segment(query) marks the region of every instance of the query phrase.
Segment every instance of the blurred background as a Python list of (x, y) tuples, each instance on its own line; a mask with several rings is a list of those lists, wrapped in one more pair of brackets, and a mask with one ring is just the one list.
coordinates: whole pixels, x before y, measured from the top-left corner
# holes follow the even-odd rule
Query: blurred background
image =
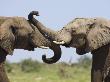
[[(51, 57), (53, 53), (51, 50), (47, 50), (38, 48), (35, 49), (35, 51), (28, 51), (20, 49), (18, 50), (15, 49), (14, 54), (11, 56), (7, 56), (7, 65), (6, 65), (8, 69), (7, 70), (12, 81), (13, 82), (41, 82), (45, 81), (50, 82), (61, 82), (59, 81), (65, 82), (69, 81), (70, 82), (78, 82), (83, 81), (81, 82), (86, 82), (90, 81), (90, 74), (91, 58), (91, 54), (89, 53), (83, 56), (81, 56), (77, 55), (74, 48), (66, 48), (62, 46), (61, 45), (62, 51), (62, 56), (58, 64), (49, 65), (42, 63), (42, 57), (41, 59), (43, 53), (49, 54), (48, 57)], [(43, 23), (46, 26), (55, 30), (60, 30), (62, 27), (75, 18), (80, 17), (103, 17), (109, 19), (110, 19), (110, 10), (108, 10), (110, 7), (110, 0), (1, 0), (0, 3), (0, 16), (19, 16), (27, 18), (27, 17), (29, 13), (30, 12), (34, 10), (39, 11), (40, 16), (37, 19)], [(38, 71), (36, 72), (32, 72), (32, 73), (28, 71)], [(29, 78), (29, 79), (27, 78), (28, 76)]]

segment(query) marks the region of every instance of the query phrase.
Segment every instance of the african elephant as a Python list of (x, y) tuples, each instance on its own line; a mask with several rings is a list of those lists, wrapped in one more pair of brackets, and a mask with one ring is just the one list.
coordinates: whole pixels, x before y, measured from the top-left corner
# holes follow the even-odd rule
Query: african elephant
[[(105, 51), (103, 47), (103, 46), (107, 46), (109, 44), (110, 40), (110, 38), (108, 38), (110, 35), (110, 21), (102, 18), (77, 18), (73, 20), (66, 25), (60, 30), (59, 31), (55, 31), (51, 29), (47, 28), (40, 22), (33, 17), (33, 15), (37, 15), (36, 11), (32, 11), (28, 16), (28, 18), (32, 24), (34, 24), (45, 37), (57, 44), (62, 45), (68, 47), (72, 47), (76, 48), (76, 52), (80, 55), (82, 55), (86, 53), (91, 52), (93, 55), (93, 59), (91, 78), (92, 76), (92, 82), (101, 82), (97, 80), (96, 79), (95, 77), (100, 80), (101, 77), (102, 79), (106, 78), (107, 74), (106, 73), (109, 69), (110, 65), (108, 61), (109, 61), (109, 52), (106, 50), (110, 48), (108, 46), (106, 49)], [(99, 68), (99, 72), (97, 74), (95, 70), (93, 73), (94, 67), (94, 62), (97, 63), (95, 60), (97, 60), (98, 57), (100, 60), (98, 61), (100, 65), (101, 64), (101, 68)], [(102, 51), (107, 52), (106, 54), (104, 53), (99, 53)], [(100, 59), (103, 58), (105, 58), (102, 60)], [(98, 56), (101, 55), (102, 57)], [(105, 56), (105, 57), (102, 56), (106, 55)], [(102, 64), (101, 62), (102, 62), (104, 63)]]
[(50, 58), (46, 58), (46, 55), (44, 55), (42, 56), (42, 60), (46, 63), (51, 64), (56, 62), (60, 59), (61, 55), (61, 50), (60, 46), (52, 42), (47, 39), (41, 34), (37, 28), (37, 27), (32, 24), (27, 20), (23, 17), (0, 17), (0, 82), (9, 82), (9, 81), (4, 68), (4, 64), (6, 57), (8, 54), (11, 55), (13, 54), (14, 49), (21, 49), (30, 50), (28, 51), (32, 50), (33, 52), (34, 48), (40, 47), (38, 48), (45, 48), (49, 47), (50, 49), (54, 51), (54, 56)]
[(55, 44), (56, 43), (51, 42), (42, 35), (36, 27), (37, 26), (32, 25), (29, 21), (22, 17), (0, 17), (0, 26), (1, 24), (0, 29), (0, 48), (1, 48), (5, 51), (6, 51), (7, 54), (12, 54), (14, 50), (14, 49), (18, 49), (33, 50), (38, 47), (41, 48), (46, 48), (48, 47), (54, 51), (54, 56), (51, 58), (47, 58), (47, 60), (45, 55), (43, 55), (42, 58), (45, 63), (49, 63), (49, 64), (57, 62), (60, 59), (61, 55), (61, 50), (60, 46)]

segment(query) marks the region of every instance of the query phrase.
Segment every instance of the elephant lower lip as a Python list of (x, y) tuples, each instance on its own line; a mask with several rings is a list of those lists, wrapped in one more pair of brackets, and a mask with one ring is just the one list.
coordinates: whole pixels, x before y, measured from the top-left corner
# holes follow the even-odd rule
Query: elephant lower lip
[(71, 47), (72, 41), (72, 40), (69, 42), (62, 45), (66, 47)]
[(68, 47), (70, 46), (66, 44), (62, 44), (64, 45), (63, 46)]
[(63, 44), (63, 46), (68, 47), (70, 47), (71, 43), (67, 44), (65, 44), (67, 43)]

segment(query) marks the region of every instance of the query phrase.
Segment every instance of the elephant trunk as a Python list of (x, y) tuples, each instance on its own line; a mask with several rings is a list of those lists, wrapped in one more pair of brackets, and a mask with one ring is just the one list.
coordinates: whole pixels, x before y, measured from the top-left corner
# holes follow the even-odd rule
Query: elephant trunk
[(52, 41), (56, 44), (61, 44), (59, 45), (68, 44), (71, 40), (71, 36), (70, 32), (68, 32), (64, 30), (62, 31), (63, 30), (57, 31), (55, 31), (45, 27), (45, 26), (33, 17), (33, 15), (39, 16), (38, 11), (34, 11), (30, 12), (30, 14), (28, 16), (29, 21), (38, 28), (41, 33), (47, 38)]
[(46, 55), (43, 55), (42, 58), (43, 62), (50, 64), (55, 63), (61, 58), (61, 50), (60, 46), (57, 45), (53, 43), (51, 47), (50, 45), (50, 49), (53, 50), (54, 54), (54, 56), (50, 58), (46, 58)]
[(39, 16), (38, 11), (34, 11), (30, 12), (30, 14), (28, 16), (29, 21), (39, 29), (39, 31), (46, 37), (51, 39), (49, 40), (53, 40), (54, 39), (56, 35), (56, 31), (53, 30), (45, 27), (44, 25), (33, 17), (33, 15)]
[[(37, 29), (42, 33), (42, 35), (46, 36), (48, 39), (50, 38), (51, 41), (51, 38), (54, 38), (55, 35), (55, 31), (51, 30), (52, 29), (47, 28), (41, 24), (41, 23), (37, 20), (35, 18), (33, 18), (33, 15), (39, 16), (37, 11), (33, 11), (28, 16), (29, 22), (31, 22), (34, 26), (36, 26)], [(45, 42), (47, 43), (45, 44), (45, 46), (47, 45), (47, 46), (49, 46), (50, 49), (53, 50), (54, 53), (54, 56), (50, 58), (46, 58), (46, 55), (44, 55), (42, 57), (43, 62), (48, 63), (48, 64), (56, 63), (61, 58), (61, 49), (59, 45), (57, 45), (52, 42), (49, 41), (46, 42), (46, 39)], [(49, 37), (48, 37), (49, 36)], [(48, 43), (49, 42), (49, 43)]]

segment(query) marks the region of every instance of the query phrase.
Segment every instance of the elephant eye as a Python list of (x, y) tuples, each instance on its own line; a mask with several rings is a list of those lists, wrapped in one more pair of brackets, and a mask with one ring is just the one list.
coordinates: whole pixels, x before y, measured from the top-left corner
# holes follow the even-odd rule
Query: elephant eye
[(11, 27), (13, 34), (17, 33), (16, 32), (16, 29), (12, 26)]
[(74, 29), (72, 29), (72, 33), (76, 33), (76, 30)]

